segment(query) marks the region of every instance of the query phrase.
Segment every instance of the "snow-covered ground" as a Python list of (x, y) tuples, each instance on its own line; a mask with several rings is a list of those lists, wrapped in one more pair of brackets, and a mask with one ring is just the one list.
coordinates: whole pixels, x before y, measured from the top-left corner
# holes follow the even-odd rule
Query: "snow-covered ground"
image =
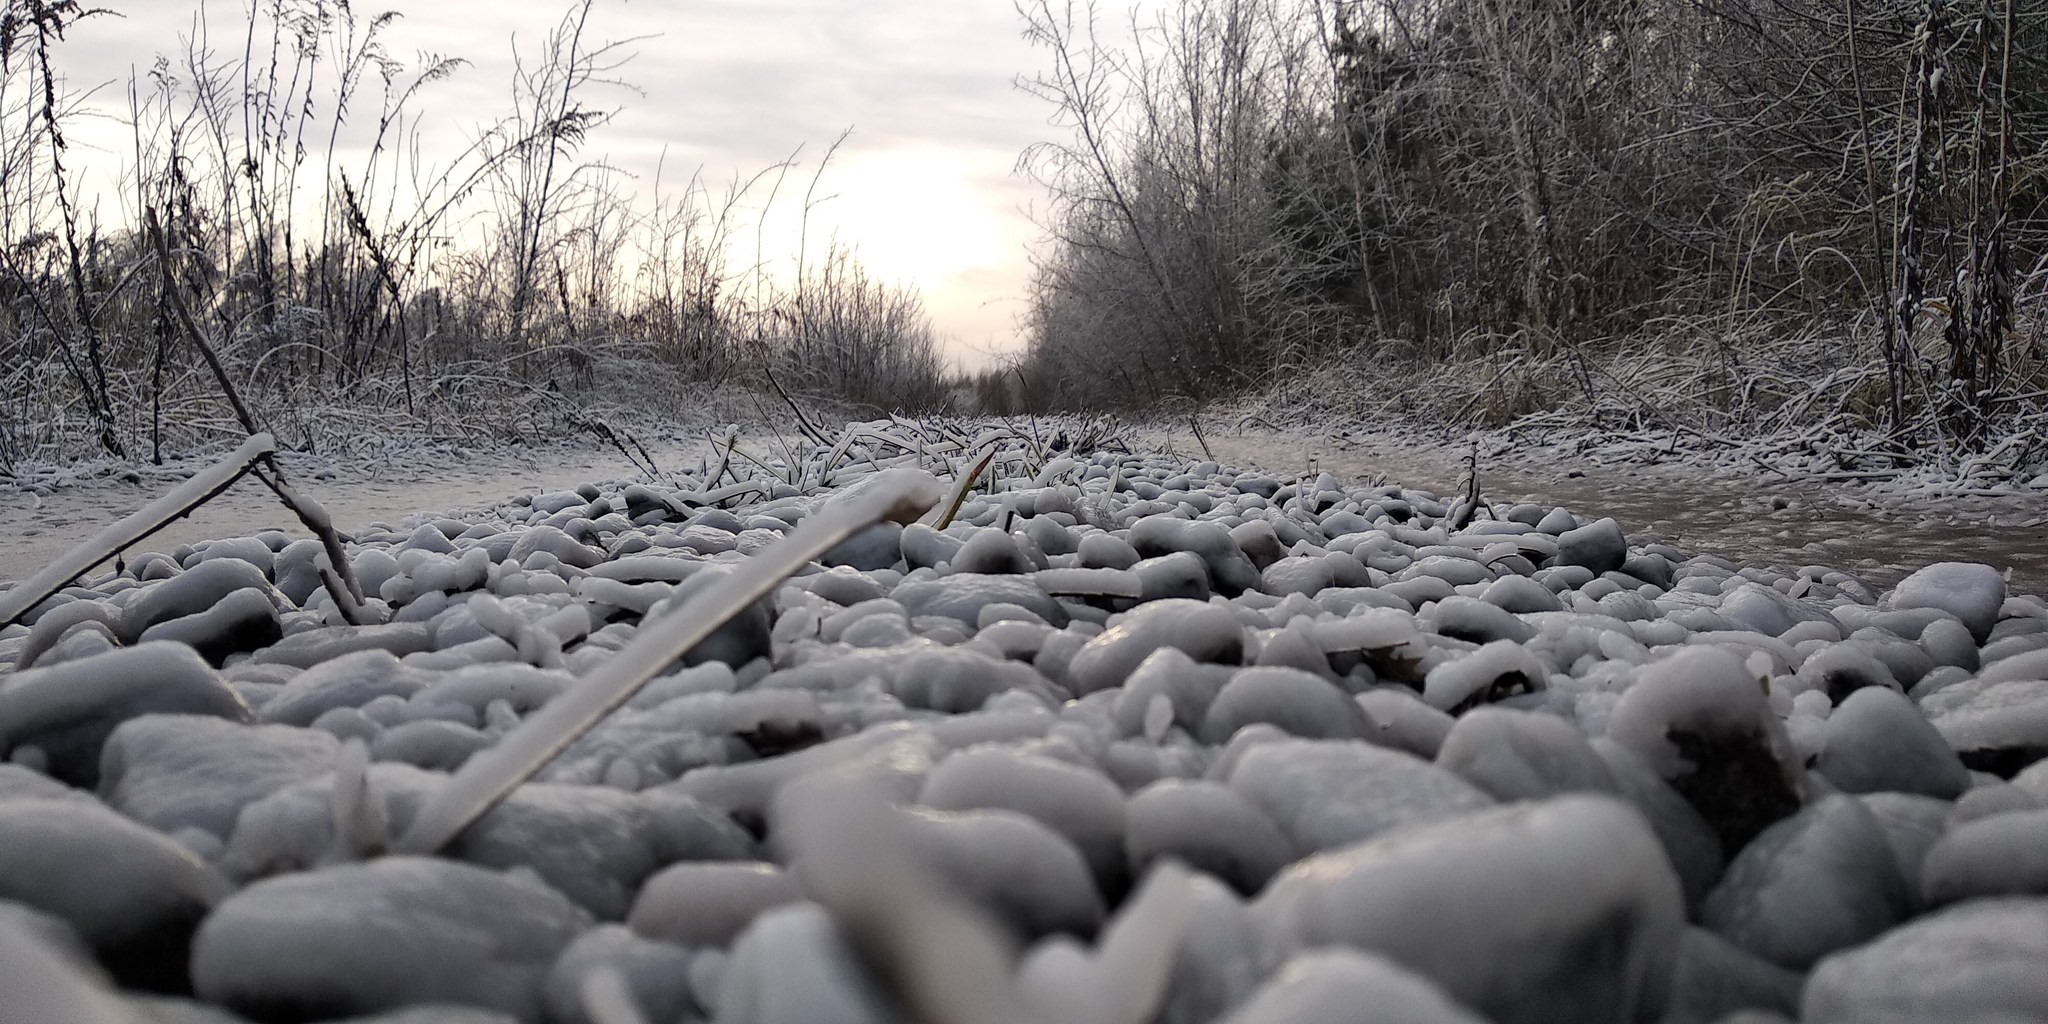
[[(1479, 465), (1496, 517), (1467, 516), (1451, 486), (1355, 480), (1349, 466), (1415, 479), (1454, 448), (1370, 452), (1357, 440), (1207, 438), (1224, 462), (1051, 443), (1046, 432), (929, 430), (878, 422), (744, 480), (594, 481), (436, 519), (356, 532), (350, 557), (373, 625), (346, 625), (321, 577), (318, 546), (283, 533), (194, 545), (90, 577), (1, 632), (0, 863), (0, 986), (8, 1019), (81, 1021), (868, 1022), (1870, 1021), (2048, 1020), (2048, 605), (1990, 566), (1868, 545), (1873, 580), (1819, 566), (1832, 538), (1898, 527), (1895, 508), (1804, 538), (1807, 493), (1703, 475), (1650, 478), (1626, 523), (1607, 517), (1608, 467)], [(1684, 542), (1688, 519), (1654, 517), (1663, 499), (1721, 508), (1800, 558), (1744, 551), (1742, 563), (1645, 540), (1652, 527)], [(917, 521), (864, 528), (817, 559), (792, 554), (893, 487), (937, 503)], [(655, 676), (587, 734), (569, 712), (646, 663)], [(677, 664), (663, 652), (696, 629), (710, 634)], [(396, 505), (432, 508), (441, 497), (414, 486)], [(465, 808), (503, 790), (507, 797), (470, 824)]]

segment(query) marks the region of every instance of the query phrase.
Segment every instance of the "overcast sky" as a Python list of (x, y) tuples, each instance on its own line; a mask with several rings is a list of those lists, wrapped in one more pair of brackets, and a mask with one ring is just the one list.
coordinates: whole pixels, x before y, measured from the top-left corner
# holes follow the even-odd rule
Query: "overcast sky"
[[(1036, 70), (1044, 55), (1021, 39), (1022, 22), (1010, 0), (597, 0), (589, 34), (600, 41), (648, 36), (630, 47), (639, 55), (619, 73), (642, 92), (593, 92), (592, 100), (623, 109), (584, 151), (637, 176), (636, 188), (649, 191), (665, 149), (669, 188), (701, 166), (708, 181), (723, 183), (774, 164), (801, 146), (812, 161), (845, 129), (852, 129), (819, 190), (834, 197), (811, 215), (812, 247), (831, 235), (857, 246), (865, 264), (884, 278), (918, 286), (952, 355), (972, 368), (990, 352), (1018, 347), (1015, 322), (1027, 273), (1024, 246), (1036, 235), (1025, 211), (1040, 193), (1013, 170), (1023, 148), (1052, 134), (1045, 105), (1015, 89), (1013, 79)], [(389, 9), (404, 15), (384, 36), (389, 54), (412, 65), (420, 50), (471, 60), (452, 80), (431, 85), (418, 108), (451, 144), (508, 109), (514, 37), (529, 55), (570, 7), (569, 0), (375, 0), (356, 5), (362, 14)], [(74, 85), (117, 82), (102, 95), (123, 105), (130, 66), (146, 72), (156, 52), (175, 52), (193, 31), (197, 4), (188, 0), (105, 0), (126, 17), (91, 19), (75, 28), (63, 53)], [(215, 48), (240, 52), (245, 0), (209, 0), (207, 11)], [(808, 178), (792, 176), (779, 205), (793, 215)]]

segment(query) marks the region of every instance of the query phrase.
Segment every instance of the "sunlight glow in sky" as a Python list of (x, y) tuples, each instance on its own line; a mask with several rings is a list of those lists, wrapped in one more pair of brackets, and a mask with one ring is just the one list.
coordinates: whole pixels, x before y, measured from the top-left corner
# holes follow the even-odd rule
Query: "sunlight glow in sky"
[[(591, 102), (621, 109), (580, 155), (612, 164), (631, 176), (624, 190), (651, 192), (659, 164), (665, 188), (675, 188), (697, 167), (716, 189), (802, 151), (764, 225), (763, 259), (793, 268), (803, 195), (816, 161), (844, 130), (852, 129), (817, 188), (807, 253), (820, 256), (832, 239), (853, 246), (876, 277), (919, 287), (952, 359), (970, 368), (1021, 344), (1015, 324), (1029, 270), (1024, 247), (1037, 234), (1026, 213), (1040, 191), (1013, 171), (1021, 151), (1052, 133), (1045, 105), (1013, 88), (1013, 78), (1037, 69), (1045, 57), (1021, 39), (1022, 21), (1009, 0), (597, 0), (589, 33), (600, 41), (647, 36), (629, 48), (638, 55), (617, 74), (636, 88), (592, 91)], [(372, 0), (355, 5), (361, 17), (392, 9), (404, 15), (384, 36), (390, 55), (412, 67), (420, 50), (467, 58), (472, 64), (422, 94), (423, 144), (452, 152), (510, 105), (513, 40), (529, 54), (570, 8), (570, 0)], [(75, 28), (63, 52), (74, 88), (101, 86), (97, 105), (125, 113), (129, 72), (146, 73), (157, 52), (176, 53), (198, 24), (198, 0), (106, 0), (123, 18), (94, 18)], [(207, 0), (205, 22), (221, 59), (241, 56), (244, 0)], [(78, 136), (125, 157), (127, 126), (108, 125)]]

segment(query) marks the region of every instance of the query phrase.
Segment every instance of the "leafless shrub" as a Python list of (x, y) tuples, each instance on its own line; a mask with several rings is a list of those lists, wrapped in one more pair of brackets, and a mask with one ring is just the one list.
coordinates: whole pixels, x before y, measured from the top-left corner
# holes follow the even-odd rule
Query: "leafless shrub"
[[(422, 144), (423, 98), (466, 63), (441, 54), (401, 63), (383, 45), (396, 12), (368, 15), (341, 0), (247, 0), (247, 31), (231, 42), (199, 36), (128, 84), (126, 118), (134, 138), (118, 194), (80, 201), (63, 133), (88, 105), (62, 89), (60, 43), (73, 23), (101, 12), (68, 0), (6, 0), (0, 28), (0, 381), (0, 469), (83, 454), (89, 445), (124, 458), (145, 438), (152, 457), (218, 443), (239, 433), (223, 388), (180, 358), (174, 308), (184, 305), (250, 410), (292, 447), (331, 445), (352, 429), (446, 437), (541, 437), (567, 425), (561, 410), (631, 399), (652, 410), (713, 403), (719, 390), (774, 371), (812, 393), (884, 407), (920, 408), (943, 397), (935, 338), (916, 293), (880, 285), (845, 247), (786, 281), (764, 266), (734, 267), (728, 260), (741, 209), (764, 175), (714, 191), (699, 177), (645, 199), (628, 191), (619, 172), (585, 155), (612, 115), (633, 41), (601, 41), (591, 0), (572, 0), (554, 31), (518, 58), (505, 116), (478, 126), (462, 152), (433, 154)], [(169, 274), (139, 228), (148, 216), (161, 224)], [(82, 212), (118, 205), (124, 222), (107, 228)]]
[(1047, 101), (1072, 137), (1037, 153), (1032, 165), (1055, 191), (1037, 258), (1024, 378), (1050, 380), (1053, 405), (1185, 400), (1279, 389), (1281, 381), (1332, 360), (1433, 380), (1447, 361), (1493, 389), (1471, 407), (1502, 417), (1579, 400), (1589, 373), (1573, 371), (1546, 388), (1525, 375), (1532, 366), (1616, 365), (1649, 348), (1695, 363), (1719, 419), (1766, 416), (1746, 338), (1772, 331), (1834, 350), (1800, 354), (1799, 365), (1878, 367), (1882, 427), (1906, 444), (1981, 445), (2004, 397), (2042, 391), (2037, 362), (2010, 359), (2013, 332), (2041, 321), (2038, 269), (2048, 245), (2048, 33), (2044, 0), (1844, 0), (1837, 7), (1729, 0), (1636, 4), (1421, 0), (1185, 0), (1120, 32), (1113, 17), (1072, 0), (1027, 0), (1020, 8), (1050, 70), (1024, 84)]

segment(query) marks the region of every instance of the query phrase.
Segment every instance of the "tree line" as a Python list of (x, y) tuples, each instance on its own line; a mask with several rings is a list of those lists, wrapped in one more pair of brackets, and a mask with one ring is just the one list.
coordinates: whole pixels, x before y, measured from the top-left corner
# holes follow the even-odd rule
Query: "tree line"
[(1008, 407), (1119, 406), (1170, 399), (1192, 404), (1284, 384), (1314, 367), (1340, 367), (1346, 386), (1371, 388), (1386, 368), (1466, 360), (1479, 372), (1507, 361), (1575, 368), (1589, 389), (1601, 360), (1653, 351), (1713, 366), (1731, 410), (1750, 398), (1743, 381), (1764, 357), (1755, 339), (1806, 336), (1812, 372), (1851, 372), (1857, 385), (1840, 409), (1903, 440), (1928, 431), (1967, 439), (2047, 380), (2048, 0), (1183, 0), (1117, 14), (1074, 0), (1025, 0), (1019, 8), (1048, 65), (1022, 84), (1047, 102), (1068, 134), (1030, 154), (1028, 164), (1051, 191), (1030, 296), (1028, 352), (977, 382), (987, 403)]

